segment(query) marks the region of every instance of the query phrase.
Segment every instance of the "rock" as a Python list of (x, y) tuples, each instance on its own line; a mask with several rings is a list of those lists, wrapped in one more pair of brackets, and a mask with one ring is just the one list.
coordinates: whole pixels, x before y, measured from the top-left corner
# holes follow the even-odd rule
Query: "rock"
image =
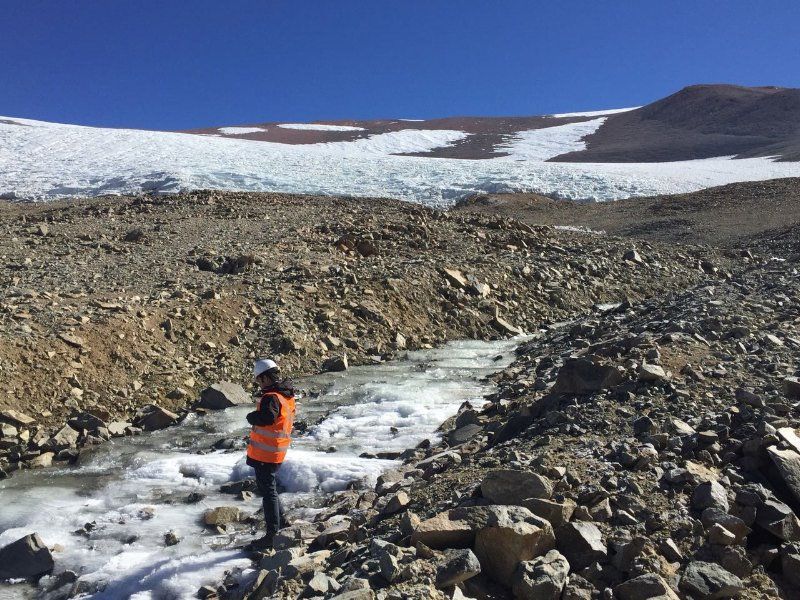
[(639, 264), (643, 264), (644, 262), (641, 256), (636, 249), (630, 249), (623, 254), (623, 260), (634, 263)]
[(54, 452), (43, 452), (29, 460), (27, 464), (31, 468), (43, 468), (50, 467), (55, 456)]
[(181, 540), (180, 536), (173, 530), (169, 530), (171, 531), (166, 532), (164, 536), (164, 542), (166, 546), (170, 546), (177, 545)]
[(51, 572), (54, 566), (54, 561), (51, 553), (38, 534), (34, 533), (21, 538), (10, 544), (0, 548), (0, 580), (11, 579), (34, 579)]
[(348, 363), (347, 354), (342, 354), (344, 355), (336, 356), (326, 359), (322, 364), (322, 372), (338, 372), (348, 370)]
[(468, 424), (451, 431), (447, 434), (447, 441), (450, 446), (456, 446), (465, 443), (470, 440), (483, 433), (483, 427), (477, 424)]
[(642, 363), (637, 370), (637, 376), (640, 381), (649, 382), (656, 382), (668, 380), (667, 374), (661, 366), (652, 364)]
[(69, 448), (73, 448), (76, 446), (80, 436), (79, 432), (68, 425), (65, 425), (47, 441), (46, 446), (50, 449), (57, 451)]
[(781, 564), (784, 577), (795, 587), (800, 588), (800, 548), (797, 544), (784, 548), (781, 553)]
[(382, 511), (384, 515), (392, 515), (397, 513), (404, 509), (410, 503), (410, 499), (407, 493), (401, 490), (399, 491), (391, 497)]
[(461, 289), (466, 288), (469, 283), (460, 270), (445, 268), (442, 271), (444, 275), (446, 280), (454, 287)]
[(552, 483), (546, 478), (532, 472), (507, 469), (497, 469), (487, 472), (480, 486), (483, 497), (495, 504), (520, 505), (526, 498), (549, 498), (553, 492)]
[(736, 536), (736, 543), (740, 543), (750, 532), (750, 529), (741, 518), (729, 514), (717, 508), (706, 508), (701, 515), (701, 521), (704, 527), (708, 530), (715, 524), (720, 525)]
[(577, 504), (572, 500), (566, 499), (562, 502), (556, 502), (551, 500), (536, 498), (530, 498), (521, 502), (520, 505), (528, 509), (534, 514), (547, 520), (556, 528), (568, 522), (576, 508)]
[(85, 347), (86, 343), (82, 338), (76, 335), (72, 335), (63, 333), (58, 335), (59, 339), (60, 339), (68, 345), (76, 349), (80, 349)]
[(21, 412), (11, 409), (8, 409), (0, 411), (0, 421), (2, 421), (25, 427), (32, 425), (36, 422), (33, 418)]
[(678, 596), (661, 576), (655, 573), (647, 573), (624, 582), (618, 585), (614, 589), (614, 598), (619, 598), (619, 600), (678, 600)]
[(710, 543), (718, 545), (733, 545), (736, 541), (736, 536), (721, 525), (717, 523), (714, 523), (708, 532), (708, 538)]
[(270, 555), (264, 556), (259, 563), (259, 568), (264, 570), (273, 571), (285, 567), (291, 563), (292, 561), (302, 557), (305, 552), (305, 548), (288, 548), (290, 549), (279, 550)]
[(559, 371), (553, 390), (554, 393), (567, 394), (588, 394), (613, 387), (621, 383), (623, 376), (615, 366), (604, 364), (585, 358), (577, 358), (575, 359), (568, 359)]
[(784, 541), (792, 542), (795, 541), (800, 541), (800, 520), (795, 514), (789, 506), (773, 497), (770, 497), (758, 506), (755, 523), (760, 527)]
[(214, 384), (202, 390), (200, 400), (196, 403), (195, 408), (199, 408), (211, 410), (219, 410), (234, 406), (243, 405), (252, 403), (252, 399), (247, 393), (241, 385), (227, 381), (223, 381)]
[(125, 435), (128, 429), (133, 424), (126, 422), (118, 421), (115, 421), (108, 423), (107, 428), (111, 436), (116, 437), (121, 437)]
[(570, 566), (566, 558), (556, 550), (550, 550), (544, 555), (533, 560), (520, 562), (511, 581), (514, 598), (522, 600), (558, 600), (567, 581)]
[(307, 584), (303, 594), (304, 597), (314, 597), (327, 594), (338, 590), (340, 586), (335, 580), (331, 578), (321, 571), (316, 571)]
[(68, 424), (69, 426), (78, 431), (84, 430), (91, 431), (95, 431), (101, 428), (107, 428), (107, 424), (103, 420), (92, 414), (87, 412), (82, 412), (75, 415), (69, 419)]
[(553, 548), (555, 544), (555, 538), (550, 523), (534, 515), (526, 509), (515, 506), (511, 507), (497, 506), (489, 515), (486, 525), (478, 531), (475, 537), (474, 551), (480, 562), (483, 572), (492, 579), (506, 585), (514, 573), (519, 562), (530, 560)]
[(203, 516), (203, 520), (206, 525), (213, 526), (224, 526), (241, 521), (243, 516), (241, 511), (239, 508), (231, 506), (220, 506), (206, 511)]
[(783, 382), (783, 388), (785, 395), (789, 397), (789, 398), (800, 399), (800, 378), (794, 377), (786, 377)]
[(564, 525), (558, 529), (556, 537), (558, 550), (566, 557), (573, 570), (579, 571), (597, 561), (603, 561), (607, 556), (607, 546), (603, 543), (601, 531), (593, 523), (576, 521)]
[(770, 458), (777, 468), (783, 480), (796, 499), (800, 502), (800, 453), (793, 450), (781, 450), (775, 447), (771, 447), (766, 450)]
[(745, 590), (742, 581), (736, 576), (714, 563), (698, 561), (692, 561), (687, 567), (680, 581), (680, 590), (699, 600), (709, 600), (738, 597)]
[(694, 508), (701, 510), (711, 507), (727, 512), (730, 508), (725, 488), (716, 481), (708, 481), (700, 484), (695, 488), (692, 497), (692, 504)]
[(134, 421), (134, 425), (140, 427), (146, 431), (152, 431), (162, 429), (171, 425), (177, 421), (178, 415), (155, 404), (150, 404), (141, 408), (136, 414)]
[(400, 568), (399, 563), (396, 557), (389, 553), (385, 553), (380, 556), (379, 565), (381, 575), (387, 582), (392, 583), (397, 578), (400, 573)]
[(524, 334), (523, 330), (513, 325), (501, 317), (496, 315), (491, 322), (492, 327), (504, 334), (514, 336)]
[(218, 598), (218, 593), (217, 589), (210, 585), (204, 585), (199, 588), (196, 593), (194, 597), (204, 600), (213, 600)]
[(456, 585), (476, 575), (481, 572), (481, 565), (474, 553), (468, 549), (454, 550), (447, 552), (443, 561), (438, 565), (436, 573), (436, 586), (439, 588), (444, 588)]
[(374, 592), (370, 589), (357, 589), (339, 594), (330, 598), (330, 600), (374, 600), (376, 596)]

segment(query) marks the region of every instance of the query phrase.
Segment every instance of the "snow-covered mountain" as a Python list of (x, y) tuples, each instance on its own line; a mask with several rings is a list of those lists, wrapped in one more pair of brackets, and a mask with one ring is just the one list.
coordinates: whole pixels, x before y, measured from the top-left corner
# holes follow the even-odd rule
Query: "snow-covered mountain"
[[(171, 192), (201, 188), (369, 196), (387, 196), (443, 206), (476, 192), (531, 191), (571, 199), (603, 200), (634, 196), (683, 192), (738, 181), (800, 176), (800, 162), (791, 162), (795, 131), (777, 126), (794, 113), (793, 94), (784, 94), (775, 102), (775, 93), (744, 94), (750, 107), (732, 111), (727, 101), (720, 113), (708, 112), (715, 90), (705, 92), (705, 105), (692, 93), (688, 103), (696, 113), (700, 105), (707, 117), (680, 115), (680, 101), (672, 100), (658, 111), (648, 107), (530, 117), (500, 118), (496, 117), (306, 123), (259, 123), (177, 132), (97, 128), (43, 122), (13, 117), (0, 117), (0, 197), (11, 199), (37, 199), (145, 192)], [(669, 149), (670, 162), (653, 162), (653, 153), (660, 143)], [(767, 97), (771, 103), (761, 119), (752, 116), (753, 106)], [(608, 162), (587, 162), (586, 156), (609, 155)], [(642, 133), (649, 127), (663, 134), (652, 139)], [(678, 161), (685, 155), (701, 159)], [(717, 157), (709, 148), (726, 154)], [(747, 158), (732, 158), (746, 152)], [(770, 147), (774, 153), (758, 151)]]

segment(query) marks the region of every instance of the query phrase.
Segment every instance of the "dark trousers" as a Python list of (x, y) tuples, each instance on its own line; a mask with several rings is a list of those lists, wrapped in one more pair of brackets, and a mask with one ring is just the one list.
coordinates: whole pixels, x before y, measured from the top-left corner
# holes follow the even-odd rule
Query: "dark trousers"
[(281, 511), (276, 482), (276, 473), (281, 464), (258, 463), (254, 465), (257, 486), (263, 498), (263, 508), (267, 534), (273, 534), (280, 528), (281, 516)]

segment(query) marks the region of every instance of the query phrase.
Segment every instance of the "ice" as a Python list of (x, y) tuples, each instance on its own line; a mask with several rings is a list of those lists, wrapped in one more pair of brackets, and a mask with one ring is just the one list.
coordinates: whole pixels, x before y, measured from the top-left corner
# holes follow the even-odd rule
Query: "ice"
[(228, 135), (241, 135), (245, 134), (254, 133), (266, 132), (268, 129), (257, 127), (240, 127), (233, 126), (229, 127), (222, 127), (217, 129), (220, 133)]
[(554, 118), (575, 117), (582, 117), (605, 116), (627, 112), (641, 108), (640, 106), (616, 109), (612, 109), (593, 111), (575, 112), (546, 115)]
[(289, 129), (304, 130), (331, 131), (364, 131), (365, 128), (353, 126), (337, 125), (324, 124), (304, 123), (294, 123), (290, 124), (279, 124), (278, 127)]
[[(55, 554), (55, 574), (69, 568), (80, 574), (81, 598), (138, 598), (143, 600), (193, 598), (199, 586), (220, 581), (225, 571), (244, 569), (241, 578), (251, 577), (251, 562), (242, 554), (224, 547), (231, 540), (201, 526), (202, 513), (215, 506), (234, 505), (251, 514), (259, 510), (261, 498), (243, 501), (219, 492), (220, 484), (253, 476), (243, 451), (208, 451), (216, 439), (246, 436), (245, 414), (251, 409), (245, 405), (207, 415), (189, 415), (180, 425), (140, 436), (115, 439), (82, 456), (79, 466), (20, 472), (0, 483), (0, 547), (36, 531), (48, 546), (62, 546)], [(294, 437), (287, 459), (278, 472), (282, 503), (291, 509), (290, 518), (311, 518), (325, 495), (355, 485), (373, 485), (378, 475), (397, 462), (359, 457), (360, 453), (399, 450), (436, 435), (435, 429), (466, 400), (478, 405), (492, 386), (481, 378), (510, 363), (517, 340), (494, 342), (460, 342), (438, 350), (408, 353), (407, 359), (299, 380), (297, 385), (325, 390), (318, 398), (302, 398), (297, 406), (302, 419), (327, 414), (307, 435)], [(22, 598), (26, 592), (24, 585), (3, 589), (4, 597)], [(164, 534), (172, 529), (182, 538), (176, 546), (164, 546)], [(197, 491), (205, 497), (197, 503), (187, 503), (187, 497)], [(75, 534), (88, 523), (93, 524), (89, 534)]]
[(392, 197), (444, 208), (472, 193), (535, 192), (565, 199), (599, 201), (636, 196), (681, 193), (733, 182), (800, 176), (800, 162), (776, 162), (769, 158), (734, 159), (727, 157), (664, 163), (548, 163), (538, 158), (561, 148), (578, 146), (580, 126), (561, 125), (525, 133), (508, 143), (518, 155), (487, 160), (466, 160), (400, 156), (394, 154), (426, 151), (462, 140), (467, 134), (459, 131), (402, 130), (350, 141), (299, 145), (177, 133), (84, 127), (21, 119), (10, 125), (0, 116), (0, 198), (44, 200), (63, 197), (150, 192), (167, 193), (197, 189), (282, 192), (371, 197)]
[(529, 130), (518, 133), (508, 143), (498, 146), (498, 150), (511, 153), (507, 159), (533, 161), (545, 161), (551, 158), (570, 152), (584, 150), (586, 145), (582, 138), (595, 132), (604, 122), (606, 118), (599, 118), (588, 121), (540, 129)]

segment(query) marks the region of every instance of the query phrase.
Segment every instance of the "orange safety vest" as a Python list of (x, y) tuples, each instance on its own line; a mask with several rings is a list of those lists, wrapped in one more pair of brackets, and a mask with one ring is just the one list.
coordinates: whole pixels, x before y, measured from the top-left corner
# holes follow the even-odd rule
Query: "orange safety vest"
[(259, 399), (256, 405), (256, 411), (260, 410), (262, 402), (267, 401), (273, 396), (278, 398), (280, 405), (280, 412), (273, 425), (257, 426), (252, 426), (247, 452), (248, 457), (260, 462), (281, 464), (284, 460), (288, 449), (291, 443), (291, 435), (295, 414), (295, 402), (294, 397), (285, 395), (275, 392), (268, 392)]

